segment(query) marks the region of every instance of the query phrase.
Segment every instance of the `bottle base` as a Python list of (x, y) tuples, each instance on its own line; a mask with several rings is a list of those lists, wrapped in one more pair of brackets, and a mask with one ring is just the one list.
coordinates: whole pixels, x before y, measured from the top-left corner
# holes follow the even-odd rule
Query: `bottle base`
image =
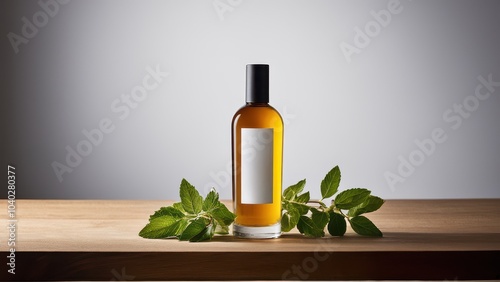
[(276, 238), (280, 237), (281, 233), (281, 225), (282, 224), (278, 223), (270, 226), (254, 227), (256, 226), (244, 226), (236, 224), (233, 224), (233, 235), (241, 238), (256, 239), (261, 239)]

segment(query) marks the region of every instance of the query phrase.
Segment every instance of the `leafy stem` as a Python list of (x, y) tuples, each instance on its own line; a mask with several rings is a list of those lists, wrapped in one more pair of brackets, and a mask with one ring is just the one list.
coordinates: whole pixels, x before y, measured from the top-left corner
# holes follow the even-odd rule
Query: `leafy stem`
[[(321, 181), (321, 192), (322, 200), (309, 200), (309, 192), (301, 193), (305, 186), (306, 180), (302, 180), (284, 190), (282, 200), (282, 219), (281, 223), (283, 232), (287, 232), (296, 227), (303, 234), (309, 237), (323, 237), (325, 226), (332, 236), (343, 236), (346, 231), (346, 220), (353, 230), (360, 235), (368, 236), (383, 237), (382, 232), (367, 218), (361, 214), (369, 213), (377, 210), (383, 205), (384, 201), (380, 198), (372, 195), (370, 190), (362, 188), (354, 188), (343, 191), (337, 194), (341, 177), (340, 168), (336, 166), (326, 174), (325, 178)], [(331, 201), (331, 205), (327, 206), (323, 201), (332, 197), (335, 196)]]
[[(367, 218), (363, 215), (377, 210), (383, 205), (384, 200), (371, 194), (370, 190), (362, 188), (353, 188), (337, 193), (341, 175), (338, 165), (327, 173), (320, 186), (321, 200), (310, 200), (310, 192), (303, 192), (306, 183), (305, 179), (289, 187), (283, 191), (281, 200), (282, 208), (281, 228), (284, 233), (296, 228), (307, 237), (325, 237), (325, 227), (331, 236), (342, 236), (346, 233), (347, 221), (356, 233), (366, 236), (383, 237), (382, 232)], [(210, 240), (216, 234), (229, 234), (229, 227), (237, 216), (228, 210), (224, 204), (219, 201), (219, 195), (215, 190), (211, 190), (204, 199), (188, 180), (182, 179), (180, 186), (180, 195), (181, 201), (169, 206), (161, 208), (150, 215), (149, 222), (138, 234), (144, 238), (177, 238), (181, 240), (194, 242)], [(330, 205), (324, 204), (326, 199), (330, 199)]]
[(180, 186), (180, 194), (181, 202), (175, 203), (171, 206), (161, 208), (151, 215), (148, 223), (139, 233), (140, 236), (146, 238), (165, 238), (174, 237), (182, 240), (194, 242), (210, 240), (216, 234), (228, 234), (230, 224), (234, 221), (235, 215), (227, 209), (225, 205), (219, 201), (219, 194), (214, 190), (210, 191), (204, 200), (198, 191), (187, 180), (183, 179)]
[(337, 209), (334, 210), (339, 213), (345, 218), (349, 219), (349, 217), (345, 214), (341, 211), (343, 210)]
[(326, 209), (328, 209), (326, 205), (321, 201), (313, 200), (309, 200), (308, 203), (314, 203), (319, 204), (321, 208)]

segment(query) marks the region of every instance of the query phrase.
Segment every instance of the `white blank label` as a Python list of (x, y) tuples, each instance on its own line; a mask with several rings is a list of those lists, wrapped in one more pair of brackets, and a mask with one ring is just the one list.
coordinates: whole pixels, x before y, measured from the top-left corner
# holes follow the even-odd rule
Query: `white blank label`
[(273, 128), (241, 128), (241, 203), (246, 204), (267, 204), (273, 202)]

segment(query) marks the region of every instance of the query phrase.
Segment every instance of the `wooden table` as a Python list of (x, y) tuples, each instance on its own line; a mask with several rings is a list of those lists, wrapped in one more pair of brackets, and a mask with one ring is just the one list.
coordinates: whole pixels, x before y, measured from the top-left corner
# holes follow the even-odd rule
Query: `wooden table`
[[(258, 240), (237, 239), (231, 236), (219, 236), (210, 242), (198, 243), (180, 242), (172, 239), (154, 240), (140, 238), (137, 234), (147, 222), (148, 216), (161, 206), (172, 203), (163, 201), (58, 200), (18, 200), (16, 208), (17, 219), (16, 248), (16, 275), (8, 274), (5, 261), (9, 254), (6, 239), (9, 235), (7, 228), (0, 228), (0, 248), (2, 259), (0, 280), (172, 280), (276, 280), (285, 279), (318, 280), (439, 280), (500, 279), (500, 199), (484, 200), (390, 200), (378, 211), (368, 215), (384, 233), (384, 238), (370, 238), (358, 236), (349, 230), (344, 238), (328, 237), (320, 239), (308, 239), (297, 233), (284, 234), (280, 239)], [(3, 226), (7, 225), (5, 199), (0, 205)]]

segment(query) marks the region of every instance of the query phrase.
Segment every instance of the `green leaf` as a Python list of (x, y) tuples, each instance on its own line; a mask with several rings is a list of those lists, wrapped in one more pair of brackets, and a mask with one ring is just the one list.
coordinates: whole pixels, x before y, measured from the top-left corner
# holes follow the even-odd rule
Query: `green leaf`
[(384, 200), (376, 196), (370, 195), (364, 202), (354, 207), (349, 210), (347, 215), (353, 217), (366, 213), (372, 212), (377, 210), (384, 204)]
[(204, 230), (208, 224), (208, 219), (199, 217), (192, 221), (191, 222), (180, 235), (179, 240), (184, 241), (190, 240)]
[(293, 200), (296, 196), (299, 193), (303, 190), (306, 183), (306, 179), (303, 179), (294, 185), (290, 186), (284, 190), (283, 195), (283, 197), (287, 200)]
[(219, 195), (215, 190), (211, 190), (213, 191), (210, 191), (203, 202), (202, 210), (203, 208), (203, 210), (208, 212), (217, 207), (219, 203)]
[(333, 212), (330, 212), (330, 220), (328, 224), (328, 232), (333, 236), (342, 236), (345, 234), (346, 230), (346, 223), (345, 218), (341, 215), (337, 213)]
[[(215, 231), (215, 234), (225, 235), (229, 234), (229, 226), (225, 225), (217, 224)], [(218, 220), (217, 222), (219, 223)]]
[(300, 216), (300, 215), (297, 210), (293, 209), (289, 210), (283, 214), (281, 221), (281, 230), (284, 232), (288, 232), (294, 228), (297, 224), (299, 220)]
[(322, 179), (321, 186), (321, 191), (322, 199), (328, 198), (332, 196), (337, 192), (341, 177), (340, 169), (336, 165), (333, 169), (328, 172), (323, 180)]
[(177, 235), (177, 232), (180, 226), (174, 224), (181, 220), (168, 215), (157, 217), (153, 219), (139, 232), (139, 236), (146, 238), (156, 239), (160, 238), (164, 238)]
[(150, 220), (162, 216), (167, 215), (171, 216), (176, 219), (184, 217), (184, 213), (181, 211), (171, 206), (167, 207), (161, 207), (160, 210), (154, 211), (156, 212), (152, 215), (150, 215)]
[(304, 204), (296, 203), (289, 203), (289, 204), (293, 209), (297, 210), (300, 215), (304, 215), (307, 214), (310, 208), (310, 207)]
[(337, 195), (334, 201), (336, 207), (340, 209), (350, 209), (364, 202), (369, 196), (371, 192), (369, 190), (362, 188), (351, 188), (353, 189), (349, 189), (342, 192)]
[(304, 193), (296, 197), (295, 202), (307, 204), (310, 199), (310, 194), (311, 193), (308, 192)]
[(360, 235), (367, 236), (382, 237), (383, 235), (381, 231), (367, 218), (363, 216), (357, 216), (350, 219), (350, 223), (353, 230)]
[(186, 212), (183, 207), (182, 203), (181, 202), (177, 202), (175, 203), (171, 206), (178, 210), (184, 213)]
[(306, 216), (301, 216), (298, 222), (297, 227), (301, 233), (308, 237), (322, 237), (326, 234), (324, 234), (324, 230), (320, 228), (314, 223), (312, 219)]
[(318, 228), (323, 229), (325, 228), (329, 221), (329, 214), (326, 212), (324, 212), (314, 208), (312, 208), (311, 211), (312, 213), (311, 218), (312, 220)]
[(231, 212), (230, 212), (224, 204), (220, 203), (219, 203), (218, 207), (212, 210), (211, 214), (217, 221), (223, 225), (229, 226), (234, 220), (236, 216)]
[(198, 242), (207, 241), (212, 239), (214, 235), (214, 231), (215, 229), (213, 225), (211, 224), (209, 224), (199, 233), (193, 237), (188, 241), (193, 242)]
[(227, 208), (224, 204), (219, 201), (219, 194), (214, 190), (210, 191), (205, 200), (194, 187), (186, 179), (182, 179), (180, 186), (180, 193), (181, 201), (173, 204), (167, 207), (162, 207), (150, 216), (149, 222), (139, 233), (140, 236), (146, 238), (164, 238), (176, 236), (181, 240), (187, 240), (195, 242), (209, 240), (216, 234), (229, 234), (229, 225), (232, 224), (236, 216), (231, 212)]
[(180, 236), (183, 232), (189, 223), (187, 219), (183, 218), (175, 222), (170, 228), (172, 233), (174, 233), (176, 234), (171, 236)]
[(183, 179), (182, 179), (180, 187), (180, 196), (182, 205), (185, 211), (191, 214), (197, 214), (201, 211), (202, 207), (202, 203), (203, 199), (195, 188), (195, 187), (190, 184), (187, 180)]

